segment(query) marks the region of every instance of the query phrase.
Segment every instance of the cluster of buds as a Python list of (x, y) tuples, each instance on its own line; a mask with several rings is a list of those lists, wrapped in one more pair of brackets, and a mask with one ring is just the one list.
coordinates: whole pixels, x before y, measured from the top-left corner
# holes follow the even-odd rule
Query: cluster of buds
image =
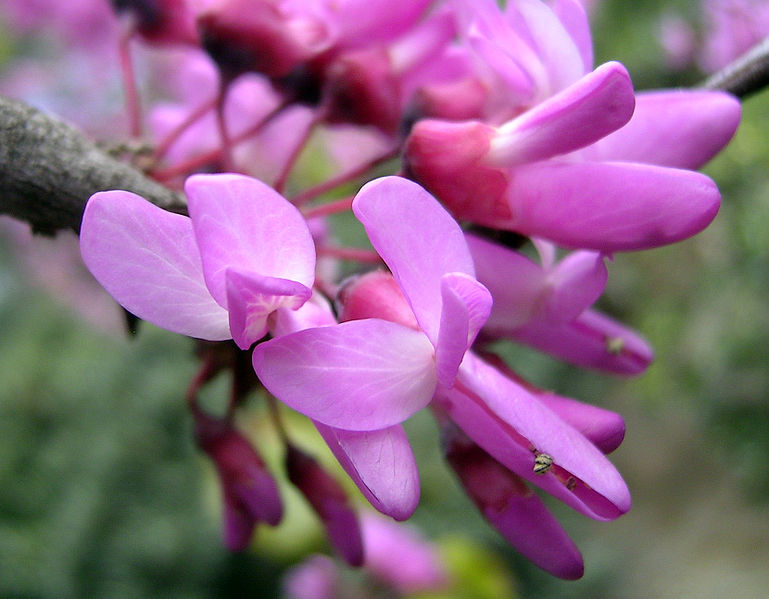
[[(738, 100), (720, 92), (674, 90), (636, 93), (623, 65), (609, 62), (594, 69), (588, 21), (578, 0), (510, 0), (502, 10), (494, 0), (393, 2), (381, 0), (225, 0), (208, 2), (145, 0), (113, 3), (146, 45), (180, 45), (168, 82), (173, 101), (131, 111), (151, 124), (154, 150), (147, 172), (172, 187), (184, 185), (189, 215), (168, 213), (126, 190), (99, 192), (88, 201), (81, 229), (81, 254), (95, 279), (128, 311), (165, 329), (207, 341), (234, 342), (260, 385), (274, 398), (310, 419), (340, 464), (373, 507), (398, 521), (410, 518), (420, 498), (417, 465), (402, 423), (421, 409), (432, 410), (442, 434), (447, 461), (482, 514), (521, 553), (556, 577), (579, 578), (583, 571), (582, 556), (536, 493), (536, 487), (595, 520), (613, 520), (631, 508), (628, 487), (606, 456), (622, 442), (625, 423), (615, 413), (535, 388), (492, 352), (490, 342), (510, 338), (582, 367), (623, 375), (641, 374), (653, 357), (642, 337), (592, 307), (608, 281), (605, 260), (615, 252), (642, 250), (680, 241), (702, 231), (716, 215), (721, 198), (713, 181), (696, 171), (729, 141), (740, 119)], [(245, 548), (256, 523), (276, 524), (282, 512), (278, 488), (257, 452), (235, 428), (232, 411), (218, 421), (191, 403), (199, 445), (216, 463), (223, 487), (227, 546)], [(324, 521), (332, 545), (352, 564), (365, 562), (359, 521), (338, 483), (294, 443), (275, 416), (286, 449), (288, 477)], [(338, 247), (324, 220), (329, 214), (350, 210), (362, 225), (373, 249)], [(329, 166), (326, 180), (303, 188), (296, 161), (317, 141)], [(366, 182), (353, 197), (323, 204), (315, 201), (343, 184), (363, 179), (385, 163), (394, 174)], [(335, 261), (359, 261), (357, 274), (341, 281)]]

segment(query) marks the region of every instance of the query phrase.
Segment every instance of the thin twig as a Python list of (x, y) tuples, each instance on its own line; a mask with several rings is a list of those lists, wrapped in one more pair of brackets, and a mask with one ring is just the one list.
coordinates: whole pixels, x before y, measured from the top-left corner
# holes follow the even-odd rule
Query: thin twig
[(706, 89), (726, 91), (740, 98), (744, 98), (763, 89), (769, 85), (769, 36), (760, 42), (750, 50), (728, 65), (708, 78), (697, 87)]

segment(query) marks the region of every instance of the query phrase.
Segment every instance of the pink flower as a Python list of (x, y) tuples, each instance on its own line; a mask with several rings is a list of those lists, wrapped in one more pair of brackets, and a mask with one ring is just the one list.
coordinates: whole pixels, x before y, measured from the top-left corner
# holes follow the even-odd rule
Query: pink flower
[(477, 121), (454, 123), (435, 120), (418, 121), (405, 145), (407, 173), (439, 198), (457, 218), (530, 236), (540, 236), (566, 247), (593, 249), (607, 252), (648, 248), (675, 242), (701, 231), (714, 217), (721, 201), (714, 183), (703, 175), (682, 169), (700, 167), (731, 138), (739, 119), (739, 104), (734, 98), (716, 92), (662, 92), (638, 97), (638, 115), (633, 115), (636, 102), (628, 74), (619, 63), (607, 63), (590, 72), (589, 34), (574, 2), (560, 3), (571, 10), (554, 13), (541, 2), (523, 1), (509, 3), (505, 20), (492, 2), (482, 2), (465, 11), (470, 43), (499, 76), (510, 95), (509, 110), (516, 117), (497, 126)]
[(405, 325), (377, 318), (350, 321), (332, 326), (308, 329), (260, 344), (254, 351), (254, 368), (267, 389), (286, 404), (327, 426), (354, 431), (376, 431), (398, 424), (428, 404), (438, 386), (451, 386), (465, 352), (488, 314), (491, 299), (485, 288), (475, 281), (472, 261), (460, 229), (444, 210), (420, 186), (401, 178), (388, 177), (366, 184), (353, 201), (353, 210), (364, 226), (372, 243), (388, 265), (411, 307), (418, 326), (416, 330)]
[(191, 217), (187, 217), (163, 211), (136, 195), (122, 191), (99, 192), (90, 199), (85, 210), (81, 232), (81, 249), (84, 260), (92, 274), (119, 303), (138, 317), (175, 332), (207, 340), (233, 339), (244, 350), (267, 333), (269, 315), (282, 308), (297, 309), (310, 297), (314, 277), (315, 253), (311, 235), (300, 213), (275, 191), (257, 180), (238, 175), (196, 175), (188, 179), (186, 189)]
[(555, 263), (555, 248), (542, 240), (534, 240), (541, 255), (542, 265), (536, 263), (526, 256), (469, 233), (466, 238), (475, 263), (478, 278), (491, 292), (494, 302), (489, 318), (482, 330), (482, 339), (510, 338), (577, 365), (622, 374), (637, 374), (643, 371), (652, 360), (652, 350), (640, 336), (590, 308), (604, 291), (608, 275), (600, 253), (587, 251), (573, 252), (559, 262)]

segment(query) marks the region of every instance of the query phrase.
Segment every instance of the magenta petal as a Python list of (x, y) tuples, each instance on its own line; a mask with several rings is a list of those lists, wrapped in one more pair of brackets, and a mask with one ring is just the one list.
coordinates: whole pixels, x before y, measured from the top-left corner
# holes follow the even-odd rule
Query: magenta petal
[(636, 110), (628, 124), (600, 141), (586, 151), (591, 158), (599, 160), (618, 160), (634, 162), (643, 162), (670, 167), (694, 169), (700, 168), (728, 143), (736, 130), (740, 120), (741, 110), (740, 102), (734, 97), (724, 92), (697, 90), (667, 90), (639, 93), (636, 97)]
[(635, 332), (610, 318), (593, 310), (587, 310), (572, 322), (559, 325), (554, 325), (545, 321), (535, 321), (515, 330), (497, 329), (492, 333), (496, 336), (507, 336), (575, 365), (623, 375), (636, 375), (642, 373), (653, 360), (653, 352), (648, 343)]
[(263, 276), (253, 273), (246, 273), (231, 269), (226, 269), (225, 274), (230, 327), (234, 340), (239, 347), (245, 350), (267, 333), (267, 318), (271, 313), (279, 308), (296, 309), (303, 305), (310, 297), (312, 293), (311, 289), (294, 281)]
[(214, 301), (205, 285), (202, 268), (190, 221), (187, 217), (164, 211), (135, 194), (123, 191), (108, 191), (95, 194), (89, 201), (84, 213), (80, 237), (81, 252), (86, 266), (103, 287), (126, 309), (140, 318), (174, 332), (208, 340), (224, 340), (231, 337), (227, 321), (227, 312)]
[(337, 429), (315, 422), (316, 427), (343, 468), (373, 507), (396, 520), (406, 520), (412, 515), (419, 502), (420, 491), (417, 465), (407, 437), (402, 426), (396, 425), (381, 430), (360, 432)]
[(501, 127), (498, 135), (493, 141), (491, 151), (485, 162), (505, 166), (541, 160), (569, 152), (588, 145), (625, 125), (632, 117), (635, 101), (633, 87), (626, 69), (619, 63), (612, 62), (602, 65), (557, 94), (552, 96)]
[(507, 193), (513, 216), (509, 228), (523, 234), (541, 236), (564, 246), (599, 250), (605, 252), (647, 249), (683, 240), (703, 230), (714, 219), (720, 204), (720, 195), (712, 180), (697, 172), (632, 163), (569, 163), (545, 162), (514, 168)]
[(608, 277), (608, 272), (604, 264), (602, 255), (596, 252), (581, 251), (571, 253), (553, 268), (547, 275), (547, 284), (551, 291), (544, 301), (544, 305), (539, 312), (539, 317), (554, 323), (571, 321), (596, 301), (604, 291)]
[(211, 294), (221, 305), (226, 306), (226, 292), (225, 271), (230, 267), (243, 272), (253, 272), (264, 276), (294, 280), (310, 288), (314, 280), (315, 256), (314, 244), (304, 219), (298, 210), (272, 188), (254, 178), (231, 174), (210, 175), (194, 175), (186, 181), (185, 190), (188, 196), (189, 211), (203, 264), (205, 279)]
[(443, 299), (440, 326), (436, 348), (436, 366), (439, 382), (450, 387), (465, 353), (475, 339), (476, 335), (487, 319), (492, 305), (492, 299), (487, 289), (473, 278), (461, 273), (449, 273), (441, 279), (441, 290)]
[(223, 542), (226, 548), (230, 551), (237, 552), (242, 551), (249, 546), (257, 521), (257, 519), (248, 508), (244, 505), (225, 487), (223, 491), (222, 510), (223, 508)]
[[(616, 518), (630, 508), (630, 495), (627, 487), (614, 466), (588, 439), (562, 420), (535, 396), (468, 352), (461, 368), (454, 389), (442, 392), (435, 398), (438, 403), (471, 439), (496, 459), (518, 475), (548, 492), (582, 513), (596, 519), (605, 520)], [(554, 460), (553, 466), (544, 476), (533, 473), (535, 452), (549, 454)]]
[(424, 334), (398, 324), (376, 319), (367, 319), (346, 322), (338, 325), (303, 330), (257, 345), (253, 355), (253, 365), (262, 383), (278, 399), (312, 419), (332, 427), (361, 431), (382, 429), (402, 422), (429, 403), (437, 384), (433, 347)]
[(524, 255), (482, 238), (466, 234), (466, 239), (474, 260), (477, 278), (490, 292), (493, 298), (493, 305), (484, 330), (489, 332), (514, 330), (529, 321), (538, 307), (546, 282), (546, 274), (540, 266)]
[(584, 570), (583, 561), (579, 550), (556, 519), (537, 495), (530, 492), (509, 496), (503, 506), (489, 506), (483, 511), (484, 515), (513, 547), (536, 565), (553, 575), (568, 580), (575, 580), (582, 577)]
[(623, 418), (617, 413), (589, 404), (572, 399), (545, 392), (537, 395), (539, 399), (565, 421), (579, 431), (601, 450), (605, 454), (610, 453), (619, 447), (624, 438), (625, 432), (625, 424)]
[(590, 71), (593, 67), (593, 52), (589, 21), (581, 0), (556, 0), (551, 3), (551, 7), (562, 24), (577, 47), (581, 56), (584, 70), (586, 72)]
[(433, 343), (437, 340), (441, 307), (441, 278), (445, 273), (458, 272), (474, 275), (473, 263), (459, 225), (430, 194), (417, 184), (406, 179), (392, 176), (378, 179), (366, 184), (357, 195), (353, 203), (353, 211), (364, 226), (372, 244), (390, 269), (410, 304), (421, 327)]

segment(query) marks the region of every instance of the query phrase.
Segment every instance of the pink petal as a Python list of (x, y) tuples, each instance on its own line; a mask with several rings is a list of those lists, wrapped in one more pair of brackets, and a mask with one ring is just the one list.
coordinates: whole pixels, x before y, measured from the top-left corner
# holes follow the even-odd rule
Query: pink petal
[(549, 98), (501, 127), (498, 136), (494, 139), (491, 151), (485, 162), (505, 166), (541, 160), (572, 151), (595, 142), (626, 124), (632, 116), (635, 102), (633, 87), (627, 71), (620, 63), (612, 62), (600, 66), (559, 93)]
[(250, 544), (257, 521), (257, 517), (224, 486), (222, 499), (223, 521), (222, 528), (224, 545), (230, 551), (237, 552), (245, 550)]
[(85, 263), (90, 271), (103, 287), (125, 308), (140, 318), (173, 332), (209, 340), (224, 340), (231, 337), (227, 320), (227, 312), (215, 302), (205, 285), (202, 268), (190, 221), (187, 217), (164, 211), (135, 194), (123, 191), (109, 191), (96, 194), (89, 200), (84, 213), (80, 237), (81, 252)]
[(412, 515), (419, 502), (420, 491), (417, 465), (403, 427), (396, 425), (380, 430), (357, 432), (338, 429), (315, 422), (316, 427), (341, 465), (372, 506), (381, 512), (397, 520), (406, 520)]
[(271, 277), (293, 280), (311, 288), (314, 280), (315, 256), (314, 244), (304, 219), (297, 209), (269, 186), (253, 178), (231, 174), (211, 175), (194, 175), (188, 179), (185, 185), (193, 227), (200, 251), (206, 282), (211, 293), (221, 305), (226, 306), (226, 290), (225, 271), (230, 268)]
[(466, 491), (484, 516), (516, 550), (541, 568), (556, 576), (567, 579), (576, 579), (582, 576), (583, 564), (580, 552), (542, 501), (518, 476), (511, 472), (459, 431), (447, 433), (444, 429), (447, 460), (455, 471)]
[(554, 323), (571, 321), (596, 301), (604, 291), (608, 277), (608, 272), (604, 264), (602, 255), (596, 252), (578, 251), (570, 254), (554, 267), (547, 275), (547, 284), (550, 290), (539, 313), (539, 317)]
[(459, 273), (451, 273), (443, 276), (441, 283), (441, 290), (443, 299), (440, 326), (436, 351), (436, 367), (439, 381), (445, 385), (451, 386), (467, 349), (471, 346), (478, 332), (488, 317), (492, 302), (491, 296), (485, 287), (469, 276)]
[(695, 90), (666, 90), (640, 93), (636, 97), (636, 109), (629, 123), (589, 148), (586, 155), (595, 160), (619, 160), (633, 162), (642, 162), (678, 168), (697, 169), (705, 164), (730, 141), (740, 121), (741, 107), (737, 98), (723, 92)]
[(542, 81), (540, 93), (541, 97), (545, 97), (563, 89), (578, 79), (585, 71), (582, 57), (572, 38), (549, 6), (538, 0), (519, 0), (506, 4), (506, 18), (519, 30), (525, 29), (529, 41), (547, 72), (547, 79)]
[(297, 309), (309, 299), (312, 293), (311, 289), (294, 281), (263, 276), (253, 273), (244, 273), (234, 269), (226, 269), (225, 274), (230, 327), (235, 342), (240, 348), (245, 350), (267, 333), (267, 317), (278, 308)]
[(562, 397), (548, 392), (537, 393), (539, 399), (566, 422), (575, 428), (606, 454), (610, 453), (619, 447), (625, 436), (625, 424), (623, 418), (617, 413), (589, 404), (584, 403), (571, 398)]
[(489, 290), (493, 298), (492, 308), (484, 330), (492, 333), (499, 330), (508, 331), (516, 329), (529, 321), (539, 306), (539, 300), (543, 293), (546, 274), (540, 266), (524, 255), (482, 238), (467, 234), (466, 239), (474, 260), (478, 280)]
[(491, 332), (495, 336), (507, 336), (575, 365), (623, 375), (636, 375), (642, 373), (653, 360), (653, 352), (648, 343), (635, 332), (604, 315), (592, 310), (587, 310), (572, 322), (560, 325), (541, 321), (532, 322), (516, 330), (497, 329)]
[(409, 302), (421, 327), (433, 343), (437, 340), (441, 307), (441, 278), (445, 273), (456, 272), (474, 275), (473, 263), (461, 230), (456, 222), (427, 191), (414, 182), (398, 177), (384, 177), (365, 184), (353, 202), (353, 211), (364, 226), (372, 244), (390, 269)]
[(599, 250), (605, 252), (638, 250), (661, 246), (685, 239), (703, 230), (714, 219), (720, 204), (720, 195), (714, 183), (707, 177), (696, 172), (634, 163), (561, 163), (550, 161), (515, 168), (507, 192), (513, 216), (507, 227), (520, 233), (544, 237), (563, 246)]
[(402, 422), (429, 403), (436, 386), (436, 378), (433, 347), (424, 334), (394, 323), (375, 319), (348, 321), (338, 325), (304, 330), (257, 345), (253, 355), (254, 369), (265, 387), (280, 400), (301, 413), (326, 425), (347, 430), (362, 431), (382, 429)]
[[(596, 447), (575, 429), (564, 422), (533, 395), (473, 355), (467, 353), (453, 390), (438, 395), (435, 399), (468, 436), (492, 456), (518, 475), (548, 492), (582, 513), (598, 520), (614, 519), (631, 508), (629, 490), (617, 470)], [(540, 475), (533, 473), (535, 452), (551, 455), (555, 463), (546, 474)]]
[(593, 53), (592, 42), (588, 18), (584, 8), (580, 0), (556, 0), (551, 3), (551, 7), (576, 46), (582, 59), (583, 68), (585, 73), (593, 69)]

